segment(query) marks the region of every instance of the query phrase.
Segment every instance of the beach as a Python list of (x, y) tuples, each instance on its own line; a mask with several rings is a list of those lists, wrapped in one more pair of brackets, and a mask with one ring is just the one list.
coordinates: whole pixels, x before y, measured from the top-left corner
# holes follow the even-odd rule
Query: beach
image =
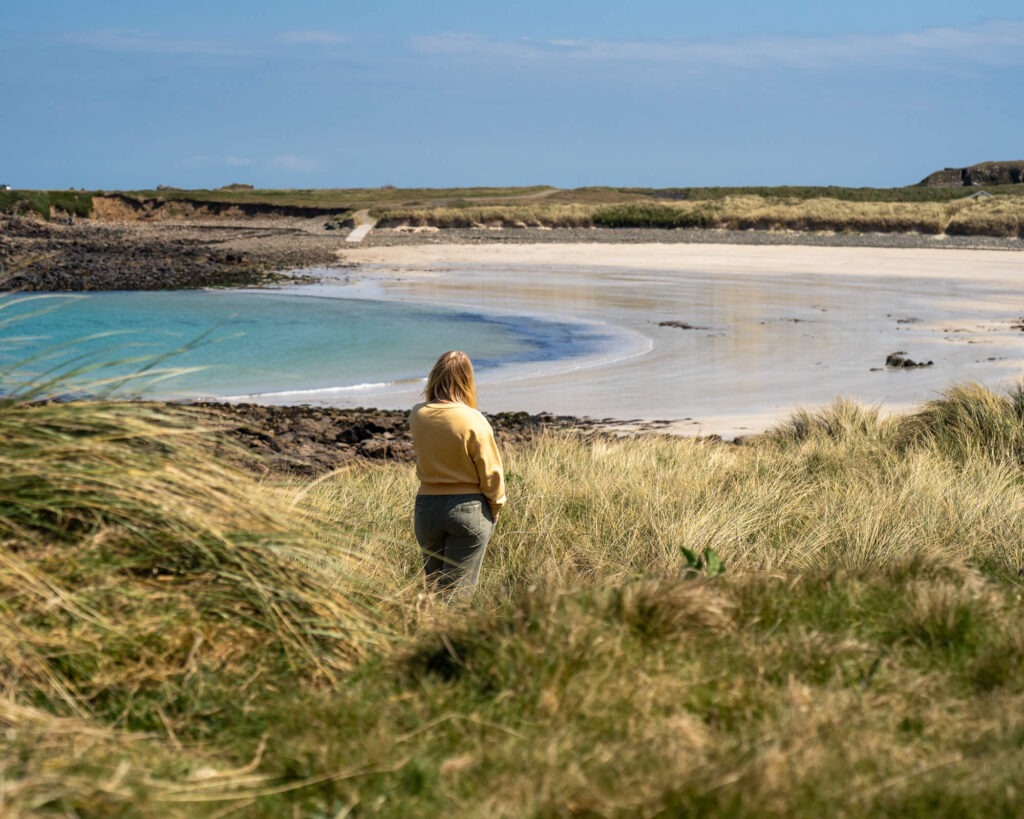
[[(9, 217), (4, 236), (8, 256), (34, 260), (11, 283), (31, 291), (132, 290), (270, 285), (292, 293), (431, 305), (514, 322), (544, 321), (585, 328), (604, 343), (590, 353), (482, 369), (480, 405), (487, 412), (522, 412), (580, 416), (605, 428), (738, 437), (760, 433), (785, 419), (798, 406), (817, 407), (842, 396), (897, 412), (935, 397), (953, 382), (1009, 383), (1024, 365), (1024, 335), (1018, 326), (1024, 313), (1022, 240), (974, 236), (756, 231), (625, 229), (375, 229), (358, 246), (345, 242), (348, 230), (327, 230), (321, 218), (278, 217), (81, 221), (68, 225)], [(420, 382), (310, 392), (285, 384), (260, 394), (238, 395), (228, 389), (202, 393), (207, 397), (254, 403), (406, 409), (418, 400)], [(891, 369), (885, 361), (894, 352), (931, 367)], [(353, 385), (342, 374), (307, 386)], [(440, 342), (424, 337), (428, 350)]]
[[(339, 254), (348, 267), (346, 289), (349, 295), (567, 317), (603, 323), (626, 331), (632, 342), (607, 359), (568, 368), (512, 372), (481, 379), (481, 406), (489, 410), (546, 411), (621, 420), (625, 429), (645, 426), (682, 434), (739, 436), (759, 433), (785, 419), (797, 406), (819, 406), (842, 396), (897, 412), (939, 395), (950, 384), (972, 379), (993, 385), (1012, 381), (1024, 365), (1024, 335), (1017, 325), (1024, 310), (1024, 258), (1018, 253), (963, 249), (667, 244), (550, 243), (417, 244), (346, 249)], [(416, 399), (417, 384), (365, 391), (357, 400), (382, 407), (407, 406)], [(932, 367), (887, 368), (887, 355), (898, 352)]]

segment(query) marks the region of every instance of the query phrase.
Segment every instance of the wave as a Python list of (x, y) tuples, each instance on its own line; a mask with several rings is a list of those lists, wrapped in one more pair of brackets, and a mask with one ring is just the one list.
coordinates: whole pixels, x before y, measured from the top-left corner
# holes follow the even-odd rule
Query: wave
[(329, 396), (340, 393), (358, 392), (424, 382), (426, 378), (402, 379), (390, 381), (372, 382), (341, 386), (332, 386), (319, 388), (292, 390), (273, 392), (257, 392), (239, 395), (222, 396), (220, 400), (233, 401), (243, 401), (255, 399), (267, 399), (312, 398)]

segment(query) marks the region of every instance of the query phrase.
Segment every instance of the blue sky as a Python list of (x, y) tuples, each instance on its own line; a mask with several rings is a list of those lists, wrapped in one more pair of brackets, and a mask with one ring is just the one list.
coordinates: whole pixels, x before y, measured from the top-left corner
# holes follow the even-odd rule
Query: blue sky
[(33, 0), (3, 3), (0, 23), (0, 182), (30, 188), (214, 187), (236, 181), (271, 187), (518, 185), (623, 185), (646, 186), (820, 184), (891, 186), (915, 182), (934, 169), (993, 159), (1024, 159), (1024, 11), (1018, 1), (788, 2), (603, 2), (372, 2), (177, 0), (173, 3)]

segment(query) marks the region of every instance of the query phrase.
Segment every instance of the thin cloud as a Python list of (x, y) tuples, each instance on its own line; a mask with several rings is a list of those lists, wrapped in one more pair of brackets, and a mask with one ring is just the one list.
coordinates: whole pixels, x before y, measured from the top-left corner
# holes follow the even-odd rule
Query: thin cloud
[(765, 35), (729, 39), (620, 41), (616, 40), (528, 39), (495, 40), (465, 33), (413, 37), (413, 47), (422, 53), (450, 57), (465, 57), (534, 62), (567, 60), (605, 62), (663, 63), (696, 66), (717, 65), (744, 68), (775, 66), (808, 69), (855, 65), (906, 64), (934, 65), (950, 61), (1000, 65), (1024, 63), (1024, 21), (1001, 21), (965, 28), (930, 28), (915, 32), (864, 34), (845, 34), (825, 36)]
[(335, 45), (349, 42), (351, 37), (341, 33), (324, 30), (311, 30), (307, 31), (290, 31), (281, 33), (278, 38), (282, 42), (289, 45), (318, 44)]
[(223, 41), (203, 39), (169, 38), (138, 30), (112, 29), (66, 33), (59, 38), (63, 42), (108, 51), (137, 52), (169, 54), (214, 55), (237, 55), (250, 53), (249, 51)]
[(224, 159), (226, 164), (233, 166), (238, 166), (240, 167), (249, 166), (253, 164), (251, 159), (241, 157), (229, 156)]
[(58, 38), (60, 42), (81, 46), (101, 51), (134, 52), (154, 54), (222, 56), (257, 56), (275, 53), (284, 55), (295, 52), (288, 46), (313, 45), (333, 46), (351, 42), (351, 38), (343, 33), (323, 30), (295, 31), (284, 32), (271, 38), (242, 42), (232, 40), (204, 39), (166, 37), (156, 33), (133, 29), (105, 29), (101, 30), (65, 33)]
[(318, 162), (314, 160), (301, 158), (290, 155), (285, 155), (274, 158), (270, 163), (277, 167), (302, 172), (311, 172), (317, 170), (320, 166)]

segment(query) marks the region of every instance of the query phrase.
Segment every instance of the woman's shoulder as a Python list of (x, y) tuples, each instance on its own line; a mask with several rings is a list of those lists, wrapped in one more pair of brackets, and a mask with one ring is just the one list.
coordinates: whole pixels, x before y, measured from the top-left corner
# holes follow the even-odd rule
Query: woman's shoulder
[(460, 405), (466, 412), (467, 417), (475, 427), (488, 430), (492, 430), (490, 423), (484, 414), (480, 411), (467, 405)]
[(421, 402), (413, 406), (410, 412), (410, 417), (427, 416), (449, 424), (454, 423), (473, 427), (490, 429), (490, 424), (486, 417), (478, 410), (460, 402), (442, 403)]

